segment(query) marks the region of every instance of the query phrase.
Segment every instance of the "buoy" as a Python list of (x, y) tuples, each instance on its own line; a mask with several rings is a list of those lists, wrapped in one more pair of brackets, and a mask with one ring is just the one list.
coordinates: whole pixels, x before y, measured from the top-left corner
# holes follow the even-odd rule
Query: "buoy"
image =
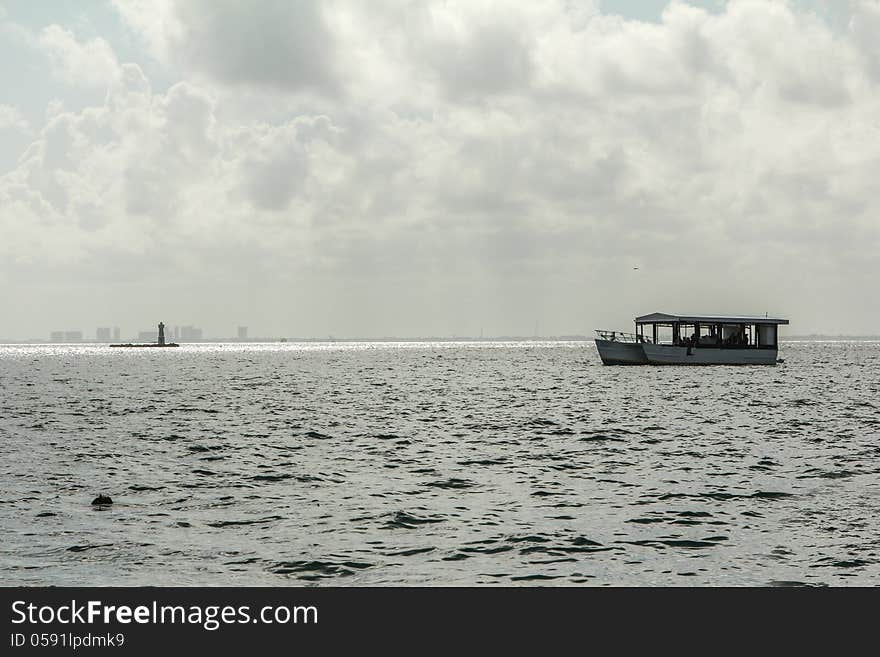
[(91, 504), (94, 505), (110, 505), (114, 503), (109, 495), (101, 494), (93, 500)]

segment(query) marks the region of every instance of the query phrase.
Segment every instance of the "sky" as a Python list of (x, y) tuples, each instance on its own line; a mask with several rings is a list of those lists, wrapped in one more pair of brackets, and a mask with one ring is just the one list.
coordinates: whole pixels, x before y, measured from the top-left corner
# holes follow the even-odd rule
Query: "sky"
[(595, 328), (627, 330), (635, 316), (652, 312), (780, 315), (791, 320), (788, 333), (880, 334), (880, 194), (880, 2), (537, 0), (510, 1), (176, 0), (0, 0), (0, 294), (6, 338), (48, 337), (48, 331), (120, 326), (124, 336), (165, 324), (202, 326), (206, 335), (229, 336), (246, 324), (252, 335), (318, 337), (529, 335), (589, 334)]

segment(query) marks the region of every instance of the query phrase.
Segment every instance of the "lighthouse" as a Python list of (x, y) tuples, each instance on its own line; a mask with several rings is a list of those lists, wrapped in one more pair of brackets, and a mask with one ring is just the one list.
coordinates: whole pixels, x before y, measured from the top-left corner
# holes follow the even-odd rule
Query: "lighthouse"
[[(125, 348), (173, 347), (180, 347), (176, 342), (166, 342), (164, 328), (165, 330), (165, 324), (161, 321), (158, 325), (158, 331), (157, 340), (154, 342), (147, 342), (138, 344), (130, 343), (123, 343), (111, 344), (110, 347)], [(141, 339), (151, 339), (146, 336)]]

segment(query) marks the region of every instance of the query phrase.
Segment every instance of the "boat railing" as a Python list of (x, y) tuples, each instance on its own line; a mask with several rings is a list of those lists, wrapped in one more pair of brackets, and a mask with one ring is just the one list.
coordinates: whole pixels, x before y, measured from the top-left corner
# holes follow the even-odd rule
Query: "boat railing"
[(641, 335), (616, 331), (596, 330), (596, 333), (599, 339), (608, 341), (626, 343), (642, 343), (646, 341)]

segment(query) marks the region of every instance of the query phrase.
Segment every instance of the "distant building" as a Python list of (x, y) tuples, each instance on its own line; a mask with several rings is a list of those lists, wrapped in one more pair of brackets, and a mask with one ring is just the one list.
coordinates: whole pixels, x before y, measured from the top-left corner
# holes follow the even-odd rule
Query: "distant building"
[(73, 330), (75, 331), (64, 331), (64, 342), (81, 342), (83, 339), (83, 331)]
[(203, 329), (192, 326), (182, 326), (180, 329), (180, 335), (179, 339), (183, 341), (198, 341), (203, 339)]
[(50, 334), (50, 342), (57, 343), (65, 341), (64, 335), (64, 331), (51, 331)]
[(121, 338), (121, 332), (119, 327), (114, 327), (113, 330), (113, 339), (115, 342), (119, 342)]
[(138, 341), (143, 342), (158, 342), (158, 330), (151, 330), (149, 331), (140, 331), (138, 334)]
[(248, 326), (237, 326), (237, 338), (240, 340), (247, 340), (248, 336)]
[(98, 327), (96, 330), (96, 342), (110, 342), (111, 338), (111, 327)]

